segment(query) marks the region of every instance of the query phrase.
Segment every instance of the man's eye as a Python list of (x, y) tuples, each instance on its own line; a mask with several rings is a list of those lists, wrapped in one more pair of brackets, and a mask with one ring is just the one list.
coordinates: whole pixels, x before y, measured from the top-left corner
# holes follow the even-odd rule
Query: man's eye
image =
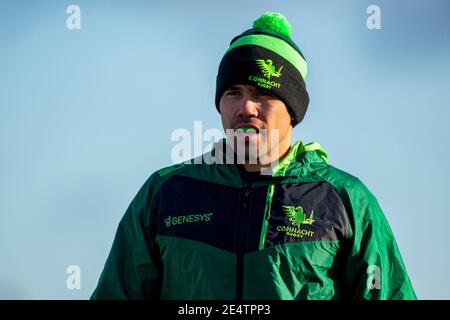
[(240, 94), (240, 91), (236, 90), (229, 90), (228, 92), (227, 90), (225, 94), (228, 96), (235, 96)]

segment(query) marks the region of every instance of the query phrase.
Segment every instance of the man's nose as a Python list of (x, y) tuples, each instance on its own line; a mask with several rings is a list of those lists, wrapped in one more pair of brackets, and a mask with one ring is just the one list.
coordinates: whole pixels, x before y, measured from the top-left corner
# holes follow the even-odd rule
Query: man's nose
[(255, 101), (250, 97), (244, 97), (240, 106), (238, 113), (239, 116), (244, 116), (248, 117), (250, 116), (257, 117), (258, 113), (259, 103)]

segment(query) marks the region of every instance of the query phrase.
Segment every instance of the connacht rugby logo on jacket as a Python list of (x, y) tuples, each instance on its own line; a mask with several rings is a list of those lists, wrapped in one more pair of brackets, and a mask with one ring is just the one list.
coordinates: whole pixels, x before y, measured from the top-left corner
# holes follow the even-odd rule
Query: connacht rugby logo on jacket
[(263, 88), (270, 89), (273, 87), (280, 88), (281, 84), (270, 79), (274, 77), (278, 78), (282, 76), (281, 71), (283, 66), (279, 67), (277, 71), (272, 60), (268, 59), (266, 60), (260, 59), (256, 59), (256, 63), (259, 67), (263, 76), (263, 77), (259, 76), (255, 76), (251, 75), (248, 79), (257, 83), (258, 86)]
[(291, 226), (278, 226), (277, 231), (285, 232), (287, 236), (291, 236), (299, 238), (303, 238), (304, 236), (308, 237), (312, 237), (314, 234), (314, 232), (309, 230), (301, 229), (301, 225), (312, 225), (315, 221), (313, 217), (314, 214), (312, 209), (308, 219), (305, 212), (302, 206), (296, 206), (298, 207), (282, 205), (283, 209), (286, 215), (289, 217), (289, 221), (291, 222)]

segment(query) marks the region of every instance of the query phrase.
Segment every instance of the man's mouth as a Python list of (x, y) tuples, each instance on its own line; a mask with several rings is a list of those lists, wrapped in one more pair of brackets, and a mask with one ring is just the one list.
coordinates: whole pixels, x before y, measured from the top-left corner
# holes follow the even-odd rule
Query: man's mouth
[(254, 134), (258, 134), (259, 132), (260, 131), (256, 128), (250, 127), (241, 127), (236, 129), (235, 132), (239, 134), (248, 134), (246, 135)]
[(235, 133), (239, 135), (248, 135), (248, 136), (252, 135), (256, 135), (260, 133), (260, 129), (255, 125), (248, 123), (241, 123), (241, 124), (236, 126), (235, 129)]
[(259, 129), (254, 127), (244, 126), (240, 127), (235, 129), (235, 134), (238, 139), (245, 139), (245, 141), (252, 139), (252, 140), (258, 137), (259, 131)]

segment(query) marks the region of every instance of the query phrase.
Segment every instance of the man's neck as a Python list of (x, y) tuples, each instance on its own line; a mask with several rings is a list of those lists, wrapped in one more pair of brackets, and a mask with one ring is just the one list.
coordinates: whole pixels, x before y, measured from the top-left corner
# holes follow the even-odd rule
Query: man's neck
[(262, 169), (271, 167), (275, 161), (281, 161), (289, 152), (291, 148), (290, 144), (287, 149), (280, 155), (282, 156), (277, 157), (274, 159), (273, 159), (266, 164), (262, 164), (258, 162), (259, 163), (253, 164), (245, 163), (243, 164), (245, 171), (250, 172), (254, 172), (261, 171)]

